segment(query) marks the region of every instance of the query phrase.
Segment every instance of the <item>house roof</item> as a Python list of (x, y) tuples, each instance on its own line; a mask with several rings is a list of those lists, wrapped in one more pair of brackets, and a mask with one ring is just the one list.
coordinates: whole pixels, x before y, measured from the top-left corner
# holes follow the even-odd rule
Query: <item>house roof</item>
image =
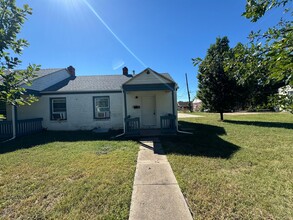
[(187, 101), (178, 101), (177, 105), (178, 104), (180, 106), (188, 106), (189, 104), (189, 102)]
[[(40, 69), (40, 70), (35, 72), (36, 76), (37, 77), (33, 78), (33, 80), (43, 77), (56, 72), (67, 69), (65, 68), (50, 68), (48, 69)], [(14, 70), (10, 71), (6, 70), (4, 71), (6, 75), (7, 74), (8, 74), (14, 71), (24, 71), (22, 70)], [(0, 81), (4, 80), (3, 79), (0, 75)]]
[(129, 77), (122, 75), (95, 75), (93, 76), (81, 76), (71, 77), (56, 84), (44, 90), (42, 93), (59, 92), (65, 92), (86, 91), (84, 92), (91, 91), (120, 91), (121, 89), (122, 84), (129, 80)]
[(200, 99), (196, 98), (195, 98), (192, 103), (202, 103), (202, 101)]
[[(121, 91), (122, 85), (133, 78), (135, 78), (138, 74), (132, 78), (132, 75), (128, 76), (122, 75), (103, 75), (81, 76), (72, 76), (51, 86), (40, 92), (44, 94), (48, 93), (52, 93), (83, 92), (93, 92), (100, 91), (104, 92), (111, 91)], [(45, 77), (49, 75), (63, 70), (68, 70), (65, 68), (50, 68), (48, 69), (42, 69), (36, 72), (36, 76), (33, 80), (43, 77)], [(171, 76), (167, 73), (158, 73), (148, 68), (145, 70), (141, 72), (143, 72), (149, 69), (162, 77), (172, 82), (174, 82)], [(1, 77), (0, 80), (1, 82)], [(29, 90), (31, 89), (26, 89)]]
[(66, 68), (51, 68), (49, 69), (41, 69), (38, 71), (36, 71), (36, 73), (37, 77), (33, 79), (35, 79), (40, 78), (48, 75), (62, 70), (66, 70)]
[(176, 82), (174, 80), (169, 73), (161, 73), (159, 74), (166, 78), (174, 82)]
[[(93, 92), (100, 91), (104, 92), (111, 91), (121, 91), (121, 88), (123, 84), (129, 81), (133, 78), (135, 78), (136, 77), (122, 75), (118, 74), (120, 75), (101, 75), (83, 76), (79, 76), (71, 77), (60, 82), (42, 91), (43, 94), (49, 93), (53, 93), (84, 92)], [(172, 82), (174, 82), (174, 81), (171, 76), (167, 73), (162, 73), (164, 74), (155, 73), (166, 79)], [(138, 73), (136, 76), (139, 75)]]

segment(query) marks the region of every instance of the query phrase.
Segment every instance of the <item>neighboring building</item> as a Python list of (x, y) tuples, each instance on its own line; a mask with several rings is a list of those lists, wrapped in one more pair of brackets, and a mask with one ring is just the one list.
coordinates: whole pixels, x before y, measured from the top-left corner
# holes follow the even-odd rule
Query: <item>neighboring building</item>
[[(286, 100), (289, 102), (286, 104), (290, 103), (289, 105), (291, 104), (292, 106), (293, 92), (293, 87), (292, 87), (288, 85), (286, 86), (278, 89), (279, 96), (280, 95), (286, 95), (285, 101)], [(283, 106), (281, 105), (282, 106), (278, 106), (274, 109), (277, 111), (286, 111), (286, 107), (285, 109), (283, 104)]]
[(193, 111), (200, 111), (202, 105), (202, 101), (199, 99), (195, 98), (192, 103), (193, 109)]
[[(176, 93), (178, 86), (168, 73), (161, 74), (156, 72), (149, 68), (134, 76), (128, 74), (128, 69), (124, 66), (122, 75), (105, 75), (83, 76), (76, 76), (74, 68), (72, 66), (62, 69), (47, 69), (38, 71), (38, 77), (33, 80), (32, 86), (25, 86), (28, 93), (38, 96), (38, 101), (29, 106), (18, 106), (16, 116), (18, 121), (36, 118), (42, 118), (42, 127), (49, 130), (90, 130), (95, 128), (112, 129), (123, 129), (127, 133), (140, 134), (141, 129), (157, 129), (168, 132), (169, 131), (176, 132), (177, 128), (177, 108), (176, 110), (177, 97)], [(6, 106), (5, 110), (1, 107), (0, 111), (6, 113), (8, 122), (11, 119), (11, 106)]]
[(293, 95), (293, 88), (289, 86), (284, 86), (286, 87), (279, 88), (278, 92), (280, 93), (278, 94), (285, 95)]
[(181, 101), (180, 100), (177, 104), (178, 110), (183, 111), (189, 111), (189, 102)]

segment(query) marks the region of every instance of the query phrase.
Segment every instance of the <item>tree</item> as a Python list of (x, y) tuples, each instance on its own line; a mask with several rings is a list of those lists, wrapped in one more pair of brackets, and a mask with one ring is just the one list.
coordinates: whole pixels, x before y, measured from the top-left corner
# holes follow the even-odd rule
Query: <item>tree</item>
[[(271, 9), (281, 7), (284, 9), (284, 14), (288, 16), (292, 20), (281, 16), (279, 23), (269, 29), (263, 33), (260, 31), (250, 33), (250, 47), (255, 51), (252, 53), (248, 53), (245, 55), (255, 57), (259, 62), (257, 68), (251, 70), (247, 74), (253, 75), (259, 71), (259, 68), (267, 68), (269, 79), (287, 86), (293, 87), (293, 58), (292, 54), (293, 48), (293, 23), (292, 18), (293, 14), (291, 5), (286, 8), (289, 3), (292, 3), (292, 0), (247, 0), (246, 9), (242, 15), (254, 22), (257, 22), (262, 17)], [(286, 100), (292, 100), (292, 97), (282, 95), (278, 96), (280, 103), (291, 103)], [(293, 112), (292, 105), (286, 105), (282, 107)]]
[(27, 16), (32, 14), (32, 9), (28, 5), (24, 5), (22, 9), (16, 6), (16, 0), (0, 0), (0, 102), (4, 102), (13, 106), (29, 104), (37, 100), (35, 97), (30, 95), (26, 95), (26, 90), (21, 86), (25, 84), (30, 85), (33, 77), (35, 77), (35, 71), (39, 70), (39, 66), (35, 65), (29, 65), (26, 70), (18, 71), (13, 70), (22, 63), (17, 56), (21, 56), (23, 48), (29, 46), (28, 42), (24, 39), (20, 39), (16, 36), (20, 33), (22, 25), (25, 21)]
[(227, 111), (231, 111), (235, 107), (237, 95), (238, 94), (236, 80), (224, 69), (224, 65), (225, 59), (229, 58), (230, 54), (229, 41), (227, 37), (217, 38), (216, 43), (211, 45), (204, 60), (201, 60), (201, 58), (196, 58), (192, 59), (195, 66), (199, 64), (199, 73), (197, 77), (199, 81), (197, 97), (202, 100), (204, 106), (211, 111), (220, 112), (220, 119), (223, 120), (223, 113)]
[(234, 77), (241, 91), (239, 95), (241, 102), (242, 109), (273, 108), (269, 103), (271, 99), (271, 97), (277, 93), (279, 88), (285, 85), (285, 83), (281, 81), (276, 80), (270, 77), (270, 73), (267, 66), (259, 65), (266, 58), (263, 56), (254, 56), (256, 49), (255, 47), (249, 47), (239, 42), (235, 47), (231, 49), (229, 59), (226, 59), (225, 64), (225, 70), (231, 74), (231, 77)]

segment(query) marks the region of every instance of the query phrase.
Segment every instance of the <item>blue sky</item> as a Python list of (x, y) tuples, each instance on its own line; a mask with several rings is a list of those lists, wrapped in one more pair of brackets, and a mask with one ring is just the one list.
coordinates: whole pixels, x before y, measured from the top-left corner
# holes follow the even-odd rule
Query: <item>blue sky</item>
[(126, 65), (131, 73), (134, 69), (137, 74), (148, 67), (158, 72), (169, 72), (181, 88), (178, 91), (178, 100), (187, 100), (187, 95), (185, 81), (185, 72), (188, 76), (191, 97), (195, 96), (197, 89), (197, 69), (192, 65), (191, 58), (205, 56), (207, 50), (217, 37), (228, 36), (232, 48), (237, 42), (248, 43), (247, 36), (251, 30), (265, 29), (277, 22), (281, 11), (273, 11), (256, 23), (253, 23), (241, 16), (245, 8), (245, 0), (211, 0), (207, 1), (199, 0), (110, 0), (43, 0), (27, 1), (19, 0), (16, 4), (21, 5), (27, 2), (33, 9), (33, 15), (28, 17), (20, 36), (28, 40), (30, 45), (24, 52), (21, 58), (23, 62), (20, 68), (24, 68), (30, 63), (40, 64), (44, 68), (62, 68), (71, 65), (75, 67), (77, 75), (122, 74), (122, 67)]

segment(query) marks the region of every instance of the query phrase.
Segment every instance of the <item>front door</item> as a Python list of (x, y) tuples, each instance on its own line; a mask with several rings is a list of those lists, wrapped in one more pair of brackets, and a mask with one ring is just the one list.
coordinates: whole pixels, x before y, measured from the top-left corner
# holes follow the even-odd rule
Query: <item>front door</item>
[(156, 107), (155, 96), (144, 96), (146, 97), (142, 97), (142, 126), (145, 128), (150, 128), (156, 126)]

